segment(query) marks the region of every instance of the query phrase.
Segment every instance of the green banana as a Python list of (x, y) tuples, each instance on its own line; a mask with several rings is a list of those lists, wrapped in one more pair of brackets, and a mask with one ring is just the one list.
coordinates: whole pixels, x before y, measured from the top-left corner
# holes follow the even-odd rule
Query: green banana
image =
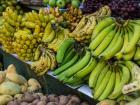
[(122, 59), (124, 48), (125, 50), (126, 46), (129, 42), (129, 35), (127, 34), (129, 34), (126, 28), (124, 28), (124, 41), (123, 46), (121, 50), (121, 51), (118, 52), (115, 56), (118, 60), (121, 59)]
[(116, 72), (113, 70), (108, 83), (105, 89), (101, 95), (98, 100), (101, 100), (99, 101), (106, 99), (113, 90), (115, 85), (115, 78), (116, 80), (115, 75)]
[(72, 47), (71, 52), (70, 50), (68, 54), (65, 54), (65, 56), (64, 60), (63, 60), (61, 65), (63, 65), (72, 59), (73, 57), (76, 53), (74, 49)]
[(78, 59), (78, 54), (76, 54), (70, 61), (58, 68), (54, 70), (53, 74), (56, 75), (57, 75), (66, 70), (67, 68), (72, 66)]
[(95, 98), (93, 99), (98, 99), (99, 97), (103, 92), (107, 85), (110, 79), (112, 71), (112, 70), (111, 66), (110, 68), (107, 73), (106, 73), (104, 78), (101, 82), (100, 86), (99, 87), (94, 93), (93, 97)]
[(140, 60), (140, 47), (137, 47), (136, 52), (134, 56), (134, 59), (135, 61)]
[(110, 43), (114, 37), (116, 32), (116, 29), (113, 30), (109, 32), (109, 33), (104, 39), (98, 47), (93, 51), (92, 55), (96, 57), (100, 55)]
[(122, 93), (122, 89), (125, 84), (129, 82), (130, 78), (130, 71), (127, 67), (123, 65), (119, 65), (122, 71), (122, 76), (121, 81), (117, 87), (116, 90), (112, 91), (114, 92), (108, 97), (111, 99), (115, 99), (121, 95)]
[(71, 38), (67, 38), (69, 39), (65, 39), (59, 48), (56, 55), (56, 59), (58, 63), (62, 63), (62, 61), (63, 61), (66, 50), (71, 46), (72, 46), (73, 43), (74, 45), (75, 40)]
[(74, 77), (82, 79), (83, 78), (91, 72), (92, 72), (92, 71), (95, 67), (97, 63), (97, 61), (92, 57), (87, 66), (86, 66), (81, 70), (77, 72), (74, 76)]
[(96, 91), (99, 87), (101, 83), (102, 79), (103, 81), (104, 75), (108, 72), (109, 68), (109, 65), (106, 65), (101, 72), (97, 80), (97, 82), (94, 90)]
[(115, 24), (114, 22), (113, 24), (107, 27), (100, 32), (98, 36), (97, 34), (97, 37), (94, 39), (92, 41), (89, 46), (89, 47), (92, 51), (96, 49), (96, 48), (103, 40), (108, 34), (113, 28), (114, 30)]
[(140, 25), (135, 25), (134, 28), (134, 34), (130, 42), (129, 44), (128, 42), (128, 44), (125, 50), (124, 49), (124, 54), (126, 54), (132, 51), (133, 49), (136, 45), (140, 38)]
[(109, 17), (104, 19), (98, 23), (93, 31), (92, 38), (91, 37), (92, 40), (104, 29), (108, 26), (109, 26), (114, 23), (114, 18)]
[(105, 54), (101, 56), (101, 59), (107, 60), (111, 58), (117, 53), (121, 50), (122, 47), (124, 42), (123, 41), (123, 31), (122, 29), (120, 35), (118, 35), (118, 38), (115, 44), (114, 43), (114, 47), (111, 49), (109, 49), (111, 50), (105, 53), (103, 53)]
[(118, 28), (118, 30), (116, 34), (115, 35), (115, 36), (111, 42), (108, 46), (99, 56), (100, 59), (104, 54), (109, 52), (114, 46), (118, 39), (118, 37), (120, 34), (120, 28)]
[(105, 66), (106, 65), (104, 61), (102, 61), (98, 63), (91, 73), (89, 79), (89, 87), (94, 88), (96, 85), (98, 77), (100, 73)]
[(81, 60), (71, 67), (67, 69), (65, 73), (66, 77), (69, 77), (73, 75), (80, 70), (86, 66), (90, 60), (91, 56), (91, 54), (87, 49), (86, 52), (84, 56)]

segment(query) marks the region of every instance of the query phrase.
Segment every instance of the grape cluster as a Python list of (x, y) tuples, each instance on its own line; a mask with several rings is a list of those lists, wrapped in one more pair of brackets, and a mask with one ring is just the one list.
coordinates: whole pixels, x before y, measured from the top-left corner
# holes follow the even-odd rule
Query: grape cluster
[(93, 13), (94, 12), (101, 7), (108, 4), (108, 3), (112, 1), (110, 0), (85, 0), (83, 7), (83, 11), (86, 13)]
[(113, 14), (111, 14), (118, 17), (119, 16), (125, 19), (129, 19), (138, 18), (140, 17), (140, 0), (111, 0), (113, 1), (109, 3), (109, 5), (111, 9)]

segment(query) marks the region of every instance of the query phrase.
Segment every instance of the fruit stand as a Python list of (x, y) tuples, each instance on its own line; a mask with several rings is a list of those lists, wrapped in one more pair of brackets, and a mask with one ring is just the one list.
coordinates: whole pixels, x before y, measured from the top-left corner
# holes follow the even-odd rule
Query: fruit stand
[(140, 46), (140, 18), (139, 14), (140, 10), (139, 1), (135, 0), (68, 0), (1, 0), (0, 3), (0, 67), (0, 105), (139, 105), (140, 101)]

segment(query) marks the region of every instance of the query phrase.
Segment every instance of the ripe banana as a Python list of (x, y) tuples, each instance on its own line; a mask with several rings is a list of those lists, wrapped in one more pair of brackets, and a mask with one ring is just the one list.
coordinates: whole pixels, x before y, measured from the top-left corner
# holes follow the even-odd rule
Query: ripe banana
[(108, 83), (110, 79), (112, 72), (112, 68), (110, 66), (110, 68), (107, 73), (106, 73), (104, 78), (101, 82), (100, 86), (99, 87), (96, 91), (94, 91), (93, 95), (94, 99), (98, 99), (101, 94), (102, 94)]
[(103, 79), (105, 75), (108, 71), (110, 67), (109, 65), (106, 65), (102, 70), (97, 80), (97, 82), (94, 90), (96, 91), (99, 87), (101, 83), (101, 82)]
[(106, 65), (104, 61), (100, 61), (102, 62), (97, 63), (96, 67), (94, 68), (90, 75), (89, 80), (89, 87), (94, 88), (96, 85), (98, 77), (100, 73), (105, 66)]
[(124, 49), (124, 54), (126, 54), (132, 51), (133, 49), (136, 45), (140, 38), (140, 32), (139, 28), (140, 30), (140, 25), (135, 25), (134, 28), (134, 34), (130, 42), (127, 46), (125, 50)]
[(103, 40), (108, 34), (113, 28), (114, 30), (115, 24), (114, 22), (113, 24), (107, 27), (100, 32), (95, 39), (93, 39), (89, 46), (89, 47), (91, 50), (95, 50), (96, 48)]
[(96, 57), (98, 57), (110, 43), (114, 37), (116, 32), (116, 29), (115, 29), (111, 31), (110, 31), (108, 35), (104, 38), (100, 45), (93, 51), (92, 55)]
[(101, 59), (107, 60), (113, 57), (116, 53), (120, 51), (122, 47), (124, 42), (123, 41), (123, 31), (122, 29), (120, 35), (118, 35), (118, 38), (115, 44), (114, 43), (114, 47), (111, 49), (109, 49), (111, 50), (105, 53), (103, 53), (105, 54), (101, 56)]
[[(109, 81), (105, 89), (101, 95), (98, 100), (101, 100), (99, 101), (106, 99), (110, 94), (113, 90), (115, 85), (115, 78), (116, 80), (115, 76), (115, 72), (116, 74), (115, 70), (113, 70), (110, 77)], [(113, 67), (113, 69), (114, 69), (114, 68)]]
[(58, 68), (54, 70), (53, 74), (56, 75), (60, 74), (62, 72), (72, 66), (78, 59), (78, 54), (76, 54), (70, 61)]
[(59, 48), (57, 52), (56, 57), (58, 63), (62, 63), (62, 61), (63, 61), (66, 50), (71, 46), (72, 46), (72, 43), (73, 45), (75, 41), (73, 41), (75, 40), (70, 38), (65, 40), (64, 41), (60, 47)]
[(56, 33), (53, 29), (50, 34), (46, 37), (45, 42), (48, 43), (52, 42), (54, 40)]
[(75, 74), (74, 77), (77, 78), (81, 79), (85, 77), (87, 75), (92, 72), (92, 69), (93, 71), (95, 67), (97, 63), (97, 62), (92, 56), (91, 59), (88, 64), (87, 66), (86, 66)]
[(110, 17), (104, 19), (98, 23), (93, 31), (92, 37), (91, 40), (92, 40), (103, 30), (108, 26), (109, 26), (114, 23), (114, 19)]

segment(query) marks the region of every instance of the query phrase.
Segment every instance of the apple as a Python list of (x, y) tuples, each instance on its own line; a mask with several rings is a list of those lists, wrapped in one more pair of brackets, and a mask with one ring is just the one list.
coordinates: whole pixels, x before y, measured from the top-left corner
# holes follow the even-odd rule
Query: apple
[(72, 0), (72, 3), (71, 3), (74, 8), (79, 8), (80, 4), (80, 0)]
[(70, 3), (71, 0), (65, 0), (66, 3)]
[(43, 0), (43, 4), (46, 6), (49, 2), (49, 0)]
[(56, 0), (49, 0), (49, 4), (51, 7), (55, 7), (56, 5)]
[(66, 4), (65, 0), (57, 0), (57, 6), (60, 8), (64, 8)]

